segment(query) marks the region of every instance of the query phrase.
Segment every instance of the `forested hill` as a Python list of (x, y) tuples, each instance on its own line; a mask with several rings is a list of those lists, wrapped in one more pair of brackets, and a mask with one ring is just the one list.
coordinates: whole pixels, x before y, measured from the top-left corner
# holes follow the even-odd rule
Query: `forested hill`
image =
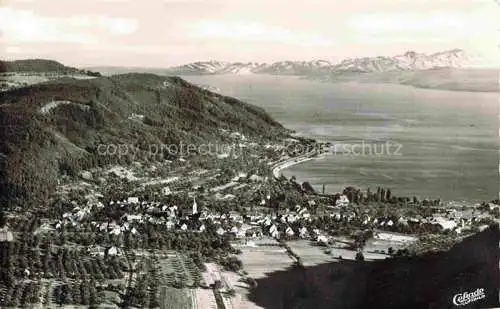
[(261, 108), (199, 88), (177, 77), (162, 77), (150, 74), (126, 74), (82, 80), (63, 78), (3, 92), (0, 106), (0, 195), (3, 202), (43, 200), (53, 189), (61, 172), (75, 174), (81, 169), (119, 163), (130, 163), (134, 158), (121, 157), (124, 162), (114, 162), (115, 158), (98, 156), (97, 151), (98, 145), (111, 143), (133, 145), (146, 152), (150, 144), (200, 143), (220, 139), (222, 129), (264, 139), (272, 139), (286, 135), (288, 131), (272, 118)]
[(41, 59), (23, 59), (25, 60), (4, 61), (0, 61), (0, 73), (19, 73), (23, 72), (40, 73), (67, 74), (82, 74), (92, 76), (100, 76), (100, 73), (87, 70), (79, 69), (72, 67), (66, 66), (58, 62), (53, 60)]

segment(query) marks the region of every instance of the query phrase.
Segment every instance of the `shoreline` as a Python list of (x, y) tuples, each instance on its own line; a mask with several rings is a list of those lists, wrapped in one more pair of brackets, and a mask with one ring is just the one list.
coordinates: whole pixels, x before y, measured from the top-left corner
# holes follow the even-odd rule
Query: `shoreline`
[(277, 179), (279, 179), (282, 171), (295, 165), (296, 165), (309, 161), (319, 158), (321, 158), (324, 156), (319, 156), (315, 157), (315, 153), (313, 152), (298, 157), (292, 158), (290, 158), (282, 162), (277, 163), (273, 165), (272, 170), (273, 176)]

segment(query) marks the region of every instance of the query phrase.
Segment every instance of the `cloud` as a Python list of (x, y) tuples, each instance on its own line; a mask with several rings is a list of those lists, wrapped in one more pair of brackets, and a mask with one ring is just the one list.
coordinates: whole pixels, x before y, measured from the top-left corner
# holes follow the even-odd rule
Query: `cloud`
[(419, 16), (415, 14), (369, 14), (358, 16), (349, 22), (351, 26), (360, 30), (374, 32), (395, 32), (410, 31), (433, 30), (438, 30), (444, 28), (463, 28), (464, 24), (464, 21), (452, 15), (442, 15), (435, 14), (431, 16)]
[(266, 25), (262, 23), (252, 22), (215, 21), (214, 21), (200, 21), (187, 26), (188, 35), (192, 38), (209, 39), (225, 39), (237, 41), (262, 42), (271, 42), (313, 46), (324, 46), (333, 45), (332, 41), (318, 34), (305, 32), (301, 31), (293, 32), (288, 29), (280, 27)]
[(29, 43), (50, 42), (88, 44), (95, 44), (109, 36), (129, 35), (137, 31), (138, 26), (135, 20), (111, 17), (100, 15), (77, 15), (66, 17), (53, 17), (41, 16), (32, 11), (24, 10), (16, 10), (8, 8), (0, 8), (0, 28), (2, 31), (1, 41), (11, 43)]
[(467, 13), (461, 12), (444, 12), (436, 11), (424, 14), (405, 12), (390, 13), (382, 12), (357, 15), (348, 21), (348, 26), (354, 31), (371, 34), (389, 35), (403, 33), (408, 35), (415, 34), (426, 34), (447, 35), (453, 37), (470, 37), (492, 32), (492, 30), (497, 30), (494, 25), (499, 25), (498, 20), (492, 16), (492, 12), (482, 10)]

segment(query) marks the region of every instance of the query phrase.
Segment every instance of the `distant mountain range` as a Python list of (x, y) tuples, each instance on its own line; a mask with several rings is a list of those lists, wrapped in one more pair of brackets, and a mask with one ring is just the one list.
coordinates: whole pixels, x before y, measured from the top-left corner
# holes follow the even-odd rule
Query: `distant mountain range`
[(121, 74), (131, 72), (151, 73), (161, 75), (175, 75), (179, 76), (200, 75), (278, 75), (295, 76), (329, 82), (357, 82), (402, 84), (416, 87), (463, 91), (498, 92), (498, 64), (488, 62), (483, 56), (468, 53), (460, 48), (431, 54), (418, 53), (411, 50), (401, 55), (370, 57), (347, 59), (337, 62), (326, 60), (296, 61), (279, 61), (271, 63), (206, 61), (200, 61), (168, 68), (106, 67), (93, 67), (89, 69), (101, 72), (106, 75)]
[(259, 63), (251, 62), (247, 63), (235, 62), (203, 61), (191, 63), (167, 69), (165, 73), (177, 75), (204, 75), (227, 74), (267, 74), (286, 75), (309, 76), (318, 76), (341, 73), (363, 73), (386, 72), (397, 72), (421, 70), (440, 68), (458, 68), (467, 67), (473, 65), (475, 60), (466, 54), (466, 52), (460, 49), (455, 49), (447, 51), (441, 52), (428, 55), (411, 51), (409, 51), (404, 54), (391, 57), (369, 57), (349, 59), (336, 63), (326, 60), (298, 61), (280, 61), (272, 63)]

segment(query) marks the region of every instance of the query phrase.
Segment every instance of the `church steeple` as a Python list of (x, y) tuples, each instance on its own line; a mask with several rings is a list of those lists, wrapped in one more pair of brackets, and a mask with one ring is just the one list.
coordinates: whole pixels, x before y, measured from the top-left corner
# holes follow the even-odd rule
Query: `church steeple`
[(193, 198), (192, 213), (193, 215), (198, 213), (197, 205), (195, 197)]

